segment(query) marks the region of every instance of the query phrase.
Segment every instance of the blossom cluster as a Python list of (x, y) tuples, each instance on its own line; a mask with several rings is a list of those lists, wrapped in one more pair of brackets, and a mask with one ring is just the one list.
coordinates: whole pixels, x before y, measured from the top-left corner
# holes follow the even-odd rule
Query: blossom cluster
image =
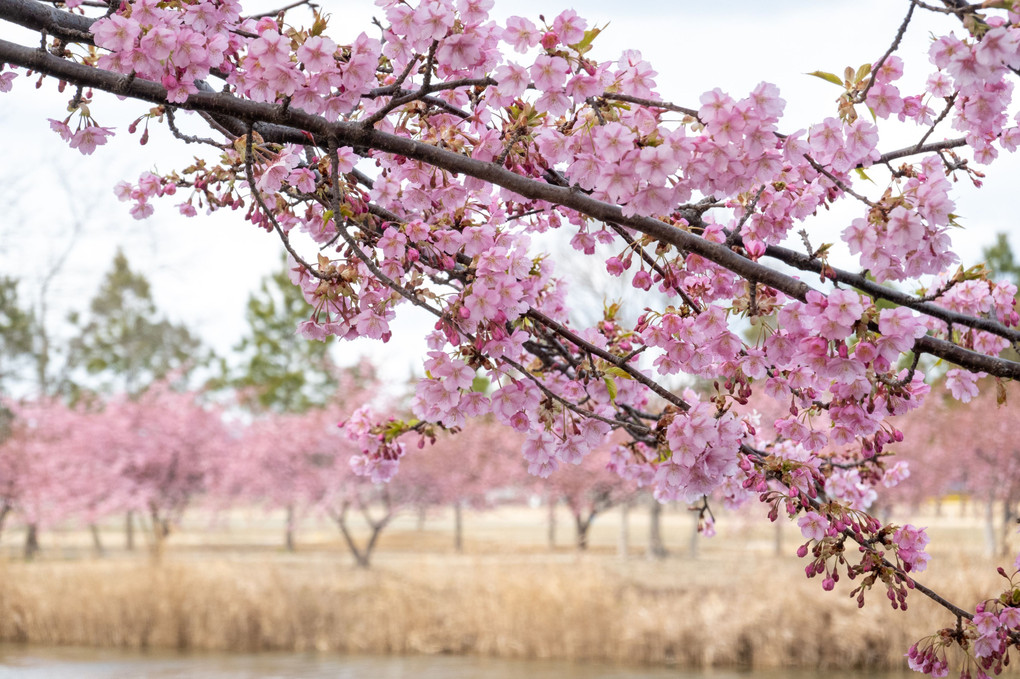
[[(333, 121), (345, 116), (370, 120), (383, 130), (499, 163), (527, 177), (552, 172), (597, 200), (622, 206), (624, 216), (654, 216), (687, 231), (693, 226), (682, 210), (694, 196), (729, 195), (730, 221), (704, 217), (701, 237), (718, 244), (735, 242), (753, 262), (823, 205), (844, 195), (850, 171), (879, 161), (877, 125), (859, 117), (828, 118), (806, 130), (782, 135), (777, 127), (785, 105), (776, 87), (763, 82), (741, 99), (715, 88), (678, 124), (664, 116), (667, 106), (614, 104), (612, 96), (657, 98), (654, 70), (634, 50), (612, 63), (588, 58), (589, 26), (573, 12), (563, 12), (543, 28), (520, 16), (500, 25), (487, 19), (491, 3), (432, 0), (418, 4), (383, 3), (389, 23), (381, 42), (362, 35), (348, 46), (337, 45), (321, 32), (294, 29), (272, 18), (243, 19), (233, 3), (161, 6), (146, 1), (129, 3), (92, 26), (97, 46), (106, 50), (96, 65), (158, 81), (168, 89), (168, 103), (183, 103), (215, 70), (234, 94), (258, 102), (278, 102)], [(357, 156), (349, 146), (324, 163), (295, 145), (258, 145), (256, 159), (227, 152), (233, 163), (252, 167), (254, 190), (277, 211), (271, 219), (285, 233), (296, 226), (320, 243), (330, 243), (374, 205), (389, 212), (387, 220), (364, 232), (371, 262), (349, 249), (314, 276), (296, 265), (295, 278), (315, 312), (299, 330), (307, 336), (388, 339), (395, 310), (422, 277), (448, 276), (449, 287), (433, 308), (440, 314), (414, 404), (416, 416), (451, 428), (486, 412), (528, 436), (524, 455), (536, 473), (550, 474), (560, 462), (577, 462), (605, 439), (618, 407), (644, 404), (649, 394), (633, 382), (608, 384), (558, 371), (544, 371), (539, 381), (524, 379), (510, 367), (531, 362), (530, 333), (520, 320), (533, 310), (565, 323), (563, 288), (546, 260), (534, 257), (530, 233), (572, 226), (574, 247), (592, 254), (596, 243), (617, 243), (617, 236), (573, 210), (540, 206), (515, 226), (509, 221), (535, 205), (470, 177), (458, 178), (425, 163), (394, 155), (369, 153), (379, 171), (369, 187), (356, 186)], [(634, 267), (633, 285), (685, 293), (684, 307), (643, 316), (628, 338), (596, 329), (577, 331), (579, 338), (604, 352), (637, 344), (651, 350), (653, 373), (722, 378), (742, 400), (756, 383), (771, 398), (791, 400), (790, 415), (775, 420), (775, 433), (813, 453), (858, 441), (866, 458), (897, 439), (883, 418), (915, 408), (928, 389), (918, 373), (898, 373), (897, 361), (923, 335), (949, 330), (903, 307), (880, 310), (854, 290), (810, 291), (802, 302), (767, 288), (748, 290), (741, 277), (701, 255), (660, 253), (653, 265), (630, 250), (605, 262), (617, 276)], [(845, 229), (844, 239), (877, 280), (900, 280), (941, 273), (954, 261), (946, 233), (952, 218), (951, 184), (938, 155), (929, 155), (891, 181), (899, 189)], [(732, 415), (695, 399), (666, 425), (650, 475), (660, 497), (692, 499), (711, 492), (738, 473), (739, 447), (746, 432)], [(945, 42), (932, 60), (954, 80), (930, 79), (931, 94), (946, 86), (961, 88), (959, 104), (969, 106), (1011, 60), (1000, 48)], [(931, 117), (922, 97), (902, 97), (896, 87), (904, 66), (896, 55), (878, 65), (866, 100), (880, 119), (894, 115), (926, 125)], [(942, 285), (945, 304), (973, 314), (993, 312), (1009, 324), (1017, 321), (1008, 288), (992, 286), (979, 302), (966, 296), (975, 284)], [(731, 327), (734, 311), (759, 312), (763, 306), (778, 314), (778, 324), (753, 345), (741, 340)], [(828, 475), (824, 490), (858, 508), (871, 502), (867, 483), (852, 470)], [(174, 192), (175, 183), (146, 178), (117, 190), (139, 217), (151, 214), (150, 197)], [(416, 90), (425, 99), (433, 77), (443, 105), (418, 115), (386, 116), (396, 98)], [(333, 171), (345, 181), (341, 210), (309, 199)], [(948, 386), (963, 399), (974, 392), (973, 373), (952, 372)], [(1003, 338), (976, 330), (967, 341), (988, 354), (1001, 349)], [(968, 50), (982, 67), (967, 77), (957, 56)], [(497, 390), (487, 394), (472, 388), (480, 367)], [(483, 87), (473, 100), (464, 89), (440, 83), (462, 79)], [(500, 43), (530, 58), (517, 63), (501, 54)], [(985, 119), (981, 134), (998, 138), (1004, 130)], [(268, 229), (270, 217), (252, 208), (250, 218)], [(392, 73), (379, 72), (380, 59), (388, 60)]]
[[(924, 570), (926, 536), (919, 529), (883, 527), (864, 514), (880, 485), (896, 483), (906, 473), (883, 458), (903, 437), (894, 419), (918, 407), (929, 391), (920, 353), (965, 356), (944, 378), (949, 391), (963, 402), (974, 397), (983, 371), (1016, 336), (1015, 287), (958, 267), (949, 234), (955, 223), (954, 182), (981, 177), (968, 163), (985, 164), (1020, 145), (1007, 74), (1020, 66), (1020, 18), (1008, 12), (972, 26), (970, 36), (935, 38), (928, 56), (936, 69), (920, 93), (900, 91), (906, 64), (893, 53), (847, 77), (837, 114), (792, 132), (780, 128), (786, 102), (770, 82), (736, 95), (717, 88), (703, 94), (693, 109), (662, 101), (653, 67), (635, 49), (601, 62), (591, 49), (599, 31), (570, 9), (536, 23), (526, 17), (490, 20), (491, 0), (379, 0), (386, 19), (379, 39), (362, 34), (344, 46), (327, 37), (324, 16), (302, 29), (283, 15), (245, 18), (236, 2), (133, 0), (92, 24), (94, 67), (161, 83), (167, 108), (193, 104), (210, 79), (222, 82), (222, 100), (249, 106), (241, 116), (203, 110), (229, 136), (217, 156), (164, 179), (151, 174), (116, 189), (139, 219), (152, 213), (151, 198), (191, 189), (181, 213), (242, 206), (249, 221), (284, 238), (304, 232), (317, 246), (313, 262), (294, 260), (291, 276), (312, 309), (298, 331), (308, 338), (392, 339), (391, 323), (401, 306), (415, 305), (435, 317), (411, 409), (423, 425), (454, 429), (483, 414), (521, 433), (527, 468), (543, 477), (585, 460), (619, 430), (632, 439), (615, 447), (608, 465), (623, 477), (652, 487), (658, 499), (697, 502), (716, 491), (734, 500), (751, 493), (798, 519), (815, 555), (807, 570), (831, 590), (840, 573), (885, 581), (894, 605), (902, 606), (911, 573)], [(668, 296), (637, 314), (620, 314), (610, 304), (595, 324), (571, 321), (568, 286), (541, 250), (551, 231), (636, 289)], [(363, 411), (344, 425), (363, 452), (352, 465), (378, 482), (391, 478), (404, 451), (396, 437), (417, 427), (376, 423)], [(855, 271), (834, 268), (829, 245), (811, 248), (811, 217), (842, 201), (856, 201), (860, 215), (840, 230)], [(105, 142), (111, 131), (96, 124), (80, 92), (71, 106), (80, 128), (55, 120), (52, 128), (85, 154)], [(883, 155), (880, 134), (889, 118), (918, 130), (918, 144)], [(951, 115), (951, 125), (963, 134), (971, 156), (962, 160), (954, 143), (926, 143), (940, 118)], [(778, 410), (765, 427), (756, 426), (742, 409), (763, 396)], [(862, 543), (861, 563), (846, 567), (842, 547), (847, 538)], [(855, 179), (866, 170), (886, 185), (874, 198)], [(941, 656), (915, 651), (917, 666), (941, 672)], [(800, 279), (766, 263), (773, 259), (819, 275)], [(671, 386), (672, 375), (710, 385), (696, 393)], [(924, 290), (913, 297), (884, 286), (891, 281)], [(0, 92), (12, 89), (14, 71), (0, 71)], [(898, 566), (890, 566), (874, 544), (896, 551)], [(788, 254), (795, 232), (808, 252)]]

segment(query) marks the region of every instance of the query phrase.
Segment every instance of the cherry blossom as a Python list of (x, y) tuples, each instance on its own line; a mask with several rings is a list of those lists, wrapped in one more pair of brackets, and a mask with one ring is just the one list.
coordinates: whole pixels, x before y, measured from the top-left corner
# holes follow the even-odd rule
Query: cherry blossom
[[(152, 214), (156, 198), (173, 194), (183, 215), (229, 208), (280, 239), (294, 259), (294, 280), (313, 310), (298, 330), (308, 337), (391, 340), (393, 319), (413, 305), (434, 318), (424, 332), (429, 348), (411, 406), (416, 421), (359, 411), (343, 427), (358, 451), (349, 466), (363, 480), (398, 482), (405, 436), (466, 427), (470, 418), (489, 416), (520, 434), (528, 468), (539, 477), (563, 473), (592, 459), (613, 431), (630, 438), (615, 447), (613, 469), (651, 483), (659, 499), (698, 502), (723, 488), (740, 488), (804, 524), (806, 572), (831, 590), (842, 575), (882, 580), (892, 605), (904, 608), (914, 573), (926, 565), (923, 533), (909, 527), (884, 526), (866, 512), (890, 469), (885, 454), (904, 437), (895, 422), (920, 406), (929, 391), (929, 356), (951, 365), (944, 386), (961, 401), (979, 397), (978, 377), (1016, 378), (1020, 367), (1000, 352), (1020, 339), (1012, 288), (959, 265), (949, 234), (956, 225), (958, 183), (979, 184), (1001, 153), (1017, 149), (1020, 133), (1012, 95), (1019, 16), (986, 3), (937, 18), (948, 23), (919, 60), (903, 53), (898, 36), (880, 60), (848, 68), (843, 77), (816, 72), (841, 90), (833, 109), (802, 129), (786, 129), (782, 93), (766, 81), (745, 92), (714, 88), (685, 107), (661, 94), (655, 68), (635, 49), (608, 58), (596, 49), (599, 31), (571, 10), (545, 17), (490, 20), (491, 0), (383, 2), (382, 40), (362, 33), (347, 45), (328, 37), (329, 22), (298, 7), (272, 17), (244, 18), (237, 3), (166, 3), (138, 0), (89, 19), (90, 38), (66, 30), (75, 19), (57, 9), (47, 34), (84, 44), (86, 64), (14, 43), (0, 42), (0, 61), (76, 85), (65, 119), (51, 121), (52, 129), (81, 153), (92, 154), (114, 133), (92, 117), (106, 105), (93, 91), (147, 102), (134, 126), (187, 115), (212, 133), (195, 164), (116, 188), (136, 218)], [(595, 322), (571, 321), (569, 286), (542, 244), (553, 237), (568, 243), (594, 265), (639, 290), (668, 296), (626, 314), (610, 301)], [(854, 213), (838, 234), (851, 256), (847, 266), (813, 235), (814, 215), (844, 204)], [(911, 664), (935, 674), (944, 670), (944, 653), (923, 644), (912, 649)], [(744, 410), (759, 395), (780, 406), (766, 426), (753, 425)], [(988, 632), (980, 656), (997, 662), (1009, 651)], [(910, 130), (910, 146), (889, 146), (890, 122)], [(701, 393), (669, 387), (675, 374), (709, 385)], [(861, 547), (853, 565), (837, 558), (847, 540)], [(923, 4), (905, 3), (904, 32)], [(304, 251), (290, 238), (304, 232), (316, 245)], [(5, 69), (0, 90), (21, 87)]]

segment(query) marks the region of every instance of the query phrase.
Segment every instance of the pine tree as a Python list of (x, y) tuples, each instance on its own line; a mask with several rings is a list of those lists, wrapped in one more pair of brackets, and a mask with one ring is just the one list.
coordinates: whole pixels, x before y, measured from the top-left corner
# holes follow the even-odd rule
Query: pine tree
[(269, 410), (277, 412), (302, 412), (310, 408), (324, 405), (334, 397), (337, 384), (335, 365), (330, 355), (330, 343), (306, 339), (295, 333), (298, 323), (308, 319), (311, 309), (298, 288), (289, 282), (286, 261), (280, 270), (264, 278), (258, 292), (250, 295), (247, 304), (246, 318), (249, 326), (248, 332), (234, 349), (243, 355), (242, 363), (235, 369), (226, 371), (225, 383), (238, 389), (247, 405), (255, 410)]
[[(177, 371), (185, 372), (209, 362), (211, 355), (184, 325), (172, 323), (159, 315), (147, 280), (143, 274), (132, 270), (123, 252), (118, 250), (98, 292), (90, 302), (88, 319), (83, 322), (76, 314), (72, 314), (70, 321), (79, 327), (78, 335), (70, 342), (68, 362), (73, 374), (76, 369), (83, 369), (92, 378), (90, 386), (100, 392), (125, 391), (133, 395), (141, 392), (153, 382)], [(82, 386), (71, 382), (68, 389), (74, 395)]]
[(9, 389), (9, 381), (18, 374), (19, 365), (24, 362), (30, 362), (33, 352), (33, 339), (36, 323), (34, 315), (23, 307), (18, 294), (18, 281), (10, 277), (0, 277), (0, 393), (7, 393)]

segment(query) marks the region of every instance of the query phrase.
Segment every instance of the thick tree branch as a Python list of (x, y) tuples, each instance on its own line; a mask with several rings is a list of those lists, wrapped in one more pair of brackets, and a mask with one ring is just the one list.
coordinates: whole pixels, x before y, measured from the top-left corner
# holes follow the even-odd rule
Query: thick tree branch
[(0, 16), (4, 21), (16, 24), (35, 31), (42, 31), (68, 42), (81, 42), (92, 44), (91, 26), (95, 19), (70, 13), (32, 0), (1, 0), (0, 5)]
[[(407, 157), (450, 172), (468, 175), (502, 187), (527, 198), (565, 207), (597, 221), (612, 222), (634, 229), (685, 251), (701, 256), (738, 275), (780, 291), (792, 298), (803, 301), (812, 288), (802, 281), (753, 261), (722, 245), (708, 241), (678, 226), (654, 218), (624, 214), (621, 208), (568, 188), (556, 186), (512, 172), (501, 167), (407, 138), (365, 127), (359, 122), (330, 122), (297, 109), (239, 99), (229, 94), (199, 91), (177, 107), (232, 117), (246, 122), (263, 124), (256, 128), (260, 133), (279, 132), (283, 140), (304, 145), (311, 140), (324, 149), (332, 136), (340, 144)], [(166, 105), (166, 91), (160, 84), (98, 69), (56, 57), (44, 51), (0, 39), (0, 60), (120, 96)], [(919, 341), (915, 349), (999, 377), (1020, 378), (1020, 364), (970, 351), (943, 340), (927, 337)], [(25, 0), (0, 0), (0, 12), (10, 3), (21, 3)]]
[(992, 319), (968, 315), (950, 310), (874, 282), (859, 274), (846, 271), (825, 264), (819, 259), (779, 246), (767, 246), (765, 256), (774, 258), (800, 270), (823, 274), (827, 278), (853, 287), (877, 299), (883, 299), (898, 305), (907, 307), (929, 316), (953, 325), (962, 326), (984, 331), (1014, 342), (1020, 342), (1020, 330), (1008, 327)]

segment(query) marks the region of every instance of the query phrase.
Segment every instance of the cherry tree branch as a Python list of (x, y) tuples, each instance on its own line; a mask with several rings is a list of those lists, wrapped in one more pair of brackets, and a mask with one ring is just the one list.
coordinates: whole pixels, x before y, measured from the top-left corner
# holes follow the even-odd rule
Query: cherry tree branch
[[(601, 201), (569, 188), (556, 186), (517, 174), (502, 167), (408, 138), (366, 127), (360, 122), (329, 122), (322, 118), (287, 106), (242, 100), (228, 93), (200, 91), (192, 94), (180, 108), (233, 117), (247, 122), (276, 125), (268, 130), (286, 132), (295, 143), (308, 144), (310, 134), (318, 146), (325, 147), (329, 138), (335, 137), (338, 143), (406, 157), (455, 173), (462, 173), (500, 186), (524, 197), (566, 207), (592, 219), (627, 226), (678, 248), (701, 256), (742, 277), (776, 289), (795, 299), (804, 301), (811, 287), (802, 281), (753, 261), (722, 245), (708, 241), (682, 228), (651, 217), (624, 214), (620, 206)], [(166, 91), (160, 84), (79, 64), (56, 57), (44, 51), (0, 39), (0, 60), (28, 68), (81, 85), (156, 104), (168, 105)], [(1001, 377), (1020, 378), (1020, 363), (984, 355), (962, 348), (948, 341), (926, 337), (919, 339), (914, 349), (971, 369)], [(25, 0), (0, 0), (0, 11), (9, 2), (19, 3)], [(255, 128), (262, 134), (262, 125)]]
[(891, 151), (881, 155), (875, 164), (881, 164), (890, 162), (890, 161), (915, 155), (931, 153), (966, 146), (967, 142), (965, 138), (957, 138), (955, 139), (919, 145), (915, 145), (908, 147)]
[(613, 93), (604, 93), (598, 97), (607, 100), (612, 100), (636, 104), (652, 108), (657, 108), (682, 113), (698, 120), (698, 111), (667, 102), (648, 99), (625, 94)]
[(907, 13), (898, 29), (893, 41), (889, 48), (872, 69), (870, 78), (866, 86), (857, 96), (857, 103), (863, 103), (866, 99), (868, 93), (875, 83), (878, 72), (882, 67), (886, 61), (898, 48), (912, 17), (913, 12), (915, 8), (915, 3), (911, 0)]
[(804, 157), (814, 169), (827, 178), (836, 186), (841, 190), (851, 196), (870, 207), (874, 208), (876, 205), (866, 197), (856, 192), (844, 182), (833, 174), (810, 156), (805, 153)]
[(954, 92), (951, 96), (946, 98), (946, 104), (943, 110), (939, 115), (932, 123), (929, 128), (922, 137), (915, 148), (920, 149), (924, 147), (924, 144), (935, 129), (946, 117), (952, 109), (956, 100), (958, 93)]
[(44, 5), (34, 0), (1, 0), (0, 5), (0, 16), (5, 21), (36, 31), (41, 31), (68, 42), (80, 42), (92, 45), (93, 40), (90, 29), (95, 19), (75, 14)]
[(527, 312), (527, 316), (553, 330), (572, 343), (601, 358), (614, 366), (623, 370), (637, 381), (647, 387), (668, 402), (685, 411), (690, 410), (690, 405), (682, 399), (666, 389), (630, 365), (627, 361), (588, 342), (554, 320), (536, 310), (532, 309)]
[(833, 267), (820, 260), (787, 248), (771, 245), (766, 248), (765, 256), (777, 259), (788, 265), (801, 270), (822, 274), (827, 278), (853, 287), (877, 299), (883, 299), (898, 305), (913, 309), (923, 314), (943, 321), (949, 324), (985, 331), (1013, 342), (1020, 342), (1020, 330), (1008, 327), (990, 318), (971, 316), (950, 310), (911, 295), (896, 290), (867, 279), (865, 276)]
[(289, 10), (305, 5), (313, 9), (317, 9), (319, 5), (311, 0), (297, 0), (283, 7), (252, 15), (247, 18), (257, 19), (267, 17), (274, 17)]

